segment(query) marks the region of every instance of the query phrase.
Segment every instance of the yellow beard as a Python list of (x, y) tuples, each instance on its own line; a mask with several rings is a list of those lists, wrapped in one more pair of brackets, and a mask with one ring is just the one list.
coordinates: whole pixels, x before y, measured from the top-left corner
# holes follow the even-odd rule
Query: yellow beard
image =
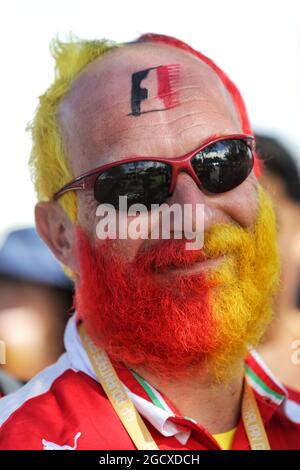
[(217, 322), (217, 346), (207, 363), (209, 369), (216, 381), (222, 381), (230, 379), (236, 371), (241, 358), (245, 356), (248, 346), (256, 346), (272, 317), (272, 311), (273, 295), (278, 285), (279, 274), (279, 266), (276, 236), (276, 224), (274, 212), (270, 198), (259, 185), (258, 189), (259, 209), (256, 223), (252, 229), (246, 230), (236, 226), (220, 224), (214, 226), (209, 232), (205, 241), (205, 252), (211, 257), (225, 256), (225, 260), (218, 269), (209, 274), (209, 278), (216, 283), (217, 287), (213, 288), (211, 300), (212, 304), (212, 313)]

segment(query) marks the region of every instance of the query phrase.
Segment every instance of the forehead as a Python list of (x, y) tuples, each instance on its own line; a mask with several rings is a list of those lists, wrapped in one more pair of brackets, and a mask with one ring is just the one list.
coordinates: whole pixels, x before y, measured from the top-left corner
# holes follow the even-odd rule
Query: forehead
[(152, 44), (135, 44), (118, 49), (91, 63), (74, 81), (69, 93), (59, 107), (58, 116), (66, 149), (75, 175), (110, 161), (120, 160), (131, 155), (158, 156), (174, 156), (181, 155), (195, 148), (205, 140), (211, 137), (241, 132), (240, 120), (231, 97), (220, 79), (210, 67), (192, 55), (171, 46)]

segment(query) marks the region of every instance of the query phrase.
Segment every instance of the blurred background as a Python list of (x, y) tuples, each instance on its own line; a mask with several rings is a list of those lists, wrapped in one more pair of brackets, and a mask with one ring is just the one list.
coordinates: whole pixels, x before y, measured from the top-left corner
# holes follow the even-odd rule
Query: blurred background
[[(35, 278), (33, 273), (24, 273), (23, 267), (33, 262), (25, 256), (29, 241), (27, 229), (34, 225), (33, 212), (35, 198), (28, 168), (28, 161), (31, 144), (29, 133), (25, 131), (27, 123), (32, 119), (39, 95), (43, 93), (54, 78), (53, 62), (49, 50), (49, 43), (57, 35), (63, 40), (71, 32), (79, 37), (88, 39), (104, 37), (118, 41), (129, 41), (146, 32), (155, 32), (176, 36), (207, 55), (226, 71), (239, 88), (245, 100), (254, 129), (262, 136), (275, 137), (294, 161), (293, 174), (297, 173), (300, 163), (300, 0), (162, 0), (141, 1), (135, 0), (7, 0), (0, 3), (0, 21), (1, 83), (0, 89), (1, 169), (0, 200), (0, 250), (6, 250), (4, 259), (7, 253), (8, 234), (14, 230), (12, 244), (25, 244), (24, 257), (18, 256), (19, 262), (14, 273), (3, 272), (0, 282), (0, 320), (5, 317), (2, 311), (15, 310), (10, 316), (11, 326), (23, 324), (17, 314), (16, 309), (23, 305), (43, 305), (42, 295), (48, 298), (49, 311), (56, 310), (64, 314), (67, 305), (71, 304), (72, 285), (58, 275), (54, 281), (51, 263), (55, 263), (54, 258), (42, 269), (35, 260), (36, 271), (44, 270), (46, 276), (42, 281)], [(297, 247), (299, 201), (292, 197), (290, 206), (286, 201), (290, 196), (287, 187), (290, 178), (287, 172), (286, 183), (277, 179), (265, 183), (275, 199), (279, 193), (283, 195), (283, 205), (286, 214), (292, 206), (290, 215), (280, 225), (288, 230), (282, 235), (284, 247), (294, 245), (289, 260), (293, 260), (293, 281), (286, 281), (293, 288), (288, 303), (282, 306), (280, 310), (286, 310), (293, 302), (293, 311), (298, 309), (296, 297), (300, 279)], [(7, 371), (25, 382), (37, 369), (52, 362), (62, 348), (60, 343), (54, 351), (45, 353), (46, 359), (32, 366), (20, 366)], [(61, 324), (56, 317), (55, 324), (61, 341), (64, 317)], [(265, 146), (263, 159), (269, 160), (273, 151)], [(9, 253), (12, 258), (6, 264), (11, 265), (18, 252), (14, 247)], [(11, 301), (17, 291), (20, 298), (15, 304)], [(54, 316), (44, 312), (44, 318), (53, 321)], [(61, 295), (59, 301), (53, 292), (58, 290)], [(30, 253), (35, 253), (34, 242), (33, 243)], [(282, 200), (277, 198), (276, 203), (279, 207)], [(272, 169), (265, 175), (272, 177)], [(298, 335), (292, 327), (293, 337)], [(0, 328), (0, 340), (4, 334)], [(24, 318), (24, 325), (30, 323)], [(67, 290), (69, 297), (64, 297)]]

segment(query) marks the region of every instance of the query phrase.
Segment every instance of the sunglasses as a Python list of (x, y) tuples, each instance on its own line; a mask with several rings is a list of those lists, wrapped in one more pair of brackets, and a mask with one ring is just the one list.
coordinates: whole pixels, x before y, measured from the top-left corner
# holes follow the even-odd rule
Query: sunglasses
[(68, 183), (55, 193), (53, 199), (56, 200), (68, 191), (93, 189), (95, 200), (104, 204), (112, 204), (117, 210), (119, 206), (119, 196), (126, 196), (128, 205), (139, 203), (145, 205), (149, 211), (152, 204), (163, 204), (172, 194), (176, 185), (177, 177), (180, 172), (185, 172), (191, 176), (201, 191), (207, 194), (219, 194), (232, 190), (241, 184), (248, 176), (253, 168), (255, 140), (253, 136), (239, 134), (237, 135), (223, 136), (209, 141), (183, 156), (174, 158), (158, 157), (133, 157), (106, 164), (83, 174)]

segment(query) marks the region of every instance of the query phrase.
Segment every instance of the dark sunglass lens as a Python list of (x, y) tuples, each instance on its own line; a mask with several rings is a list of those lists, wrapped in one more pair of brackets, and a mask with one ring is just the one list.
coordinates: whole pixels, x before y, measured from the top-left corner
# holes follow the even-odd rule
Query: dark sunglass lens
[(171, 167), (163, 162), (149, 161), (139, 161), (137, 162), (131, 162), (122, 164), (112, 167), (99, 175), (95, 183), (94, 190), (94, 195), (96, 200), (101, 203), (112, 204), (115, 208), (119, 209), (119, 196), (127, 196), (127, 207), (133, 204), (144, 204), (149, 210), (152, 204), (161, 204), (168, 198), (171, 179)]
[(207, 191), (213, 193), (220, 193), (228, 191), (240, 185), (249, 175), (253, 167), (253, 156), (252, 151), (246, 141), (239, 139), (231, 139), (217, 142), (209, 146), (194, 156), (191, 162), (194, 170), (198, 177), (203, 188)]

